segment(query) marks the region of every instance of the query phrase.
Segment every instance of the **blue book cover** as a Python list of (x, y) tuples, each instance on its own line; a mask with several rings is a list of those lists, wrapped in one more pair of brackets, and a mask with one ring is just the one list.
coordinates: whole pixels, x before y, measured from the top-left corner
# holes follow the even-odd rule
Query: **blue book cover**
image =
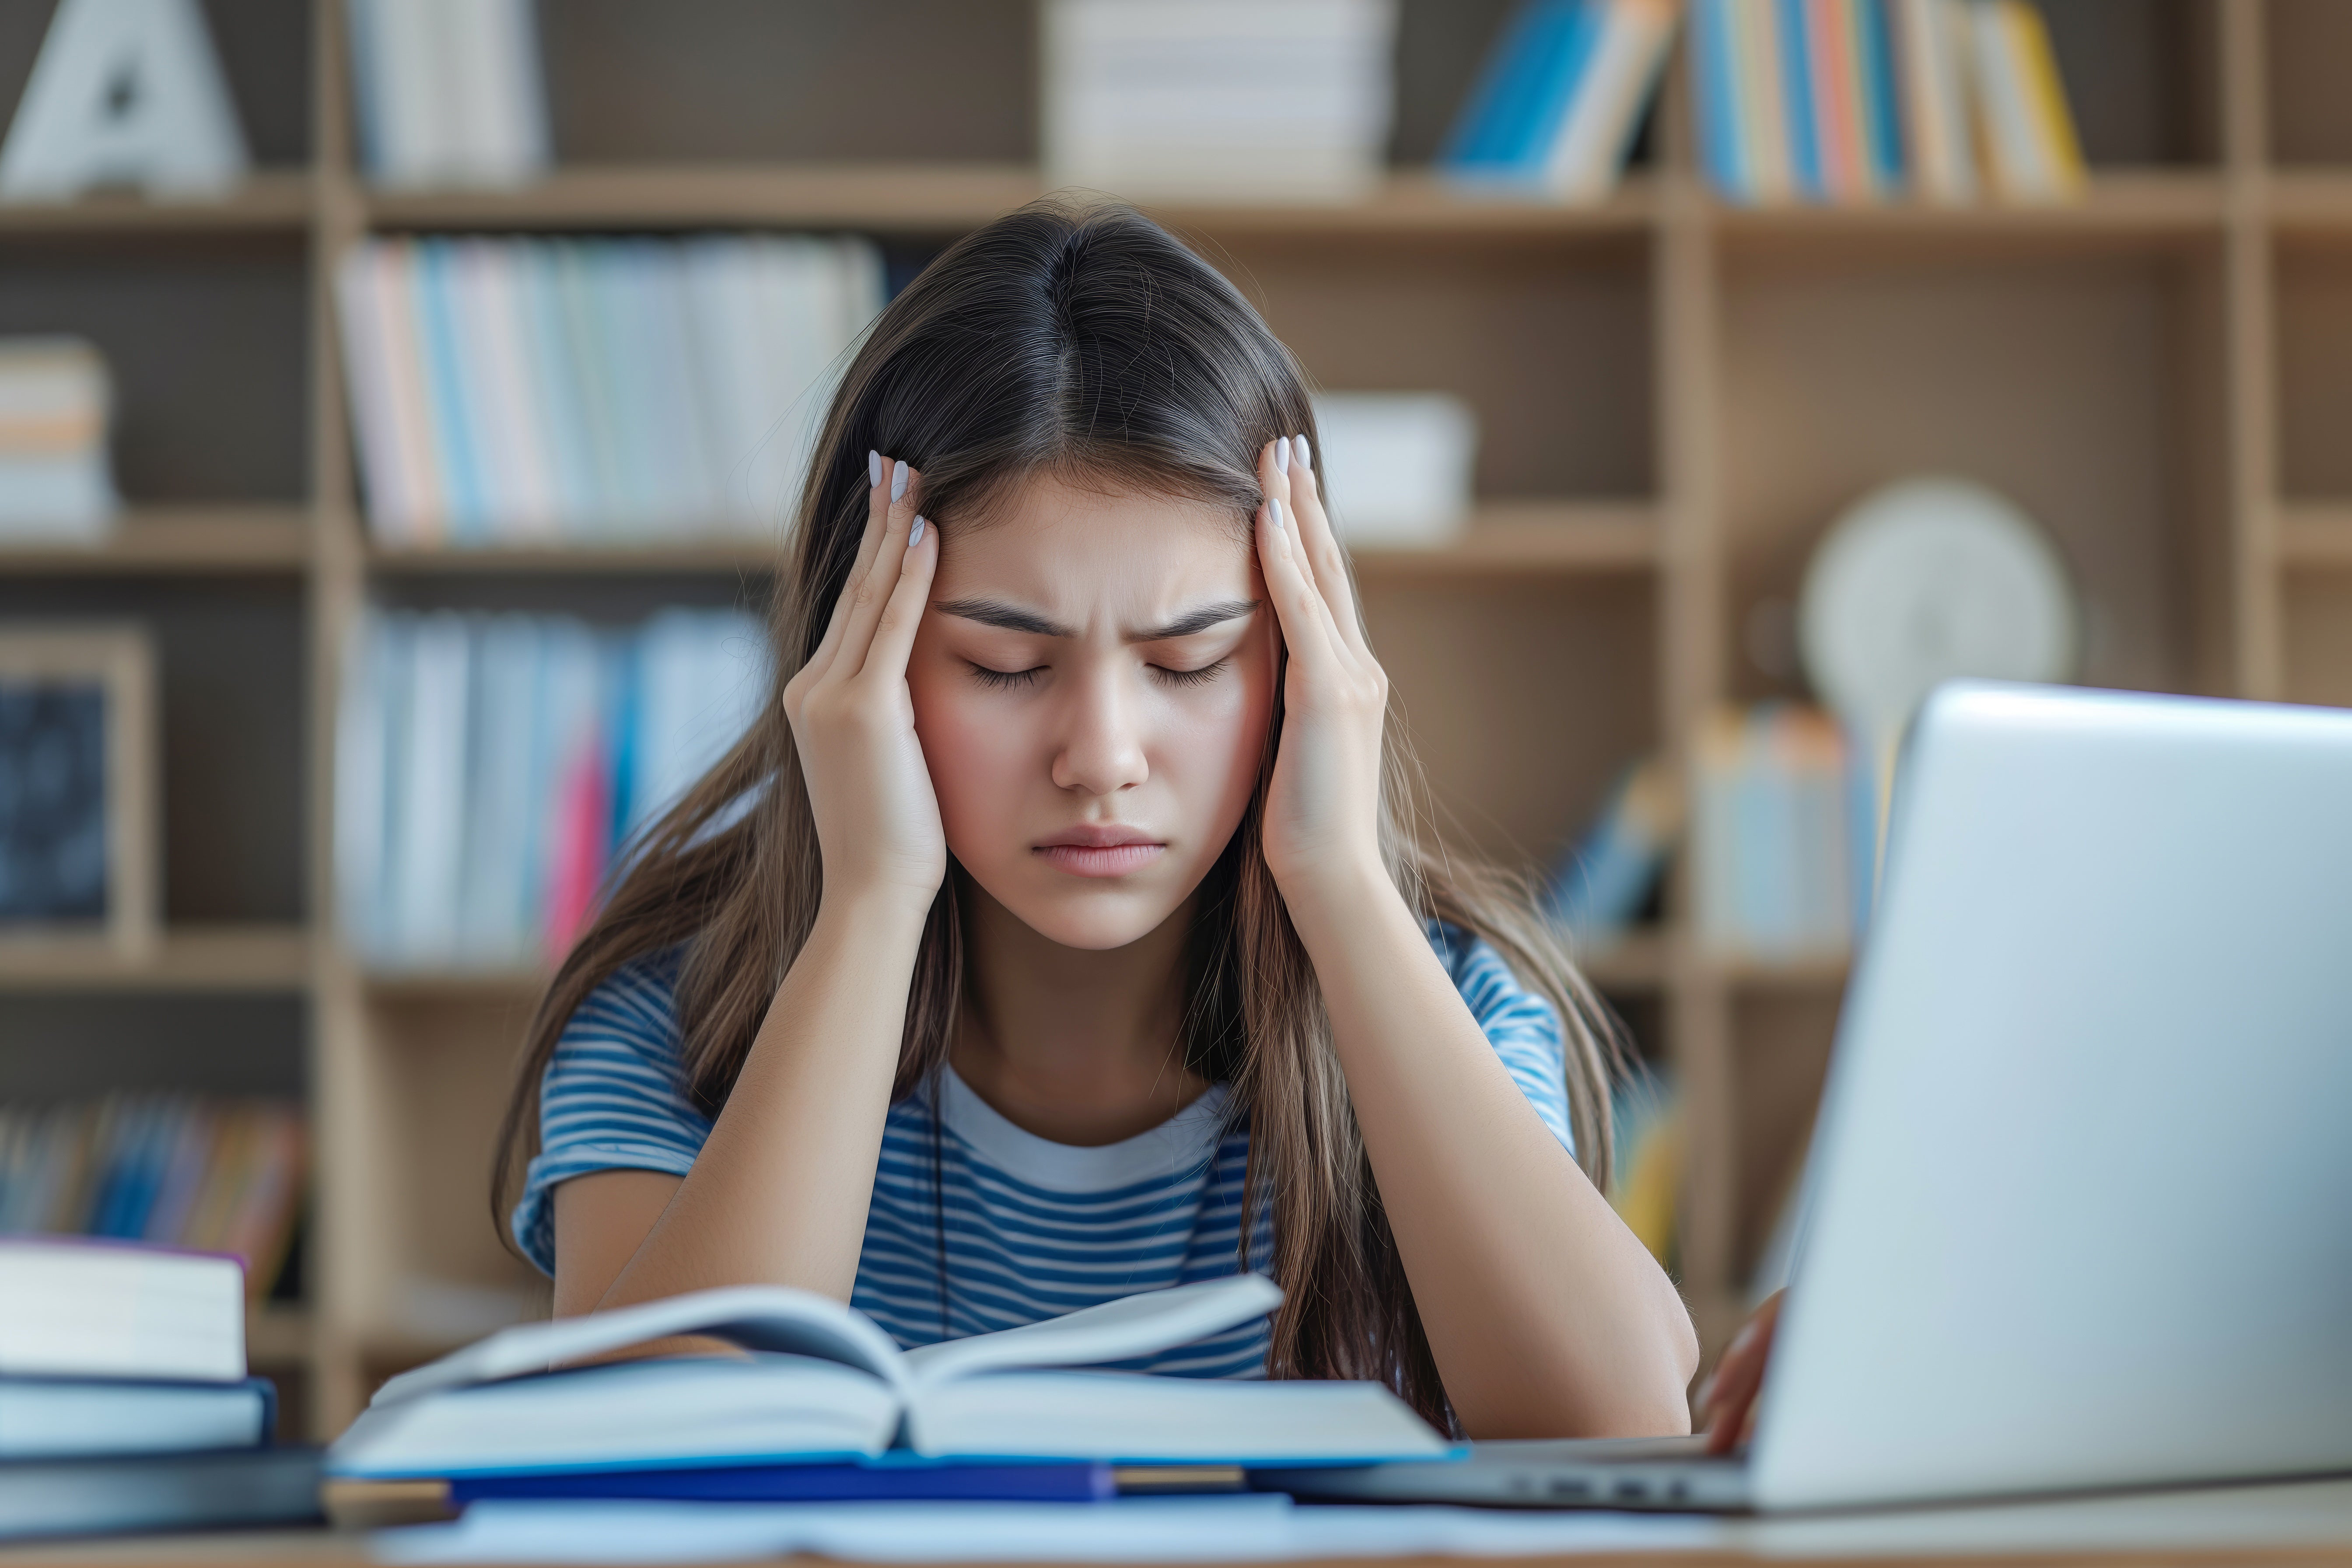
[(1866, 114), (1865, 139), (1874, 170), (1874, 185), (1885, 193), (1899, 191), (1905, 184), (1905, 159), (1896, 88), (1896, 71), (1891, 27), (1886, 8), (1889, 0), (1857, 0), (1863, 47), (1860, 69)]
[(1514, 128), (1507, 164), (1510, 176), (1539, 182), (1581, 89), (1607, 24), (1606, 0), (1587, 0), (1578, 7), (1540, 79), (1524, 120)]
[(802, 1463), (462, 1477), (450, 1479), (450, 1502), (455, 1507), (487, 1499), (761, 1501), (944, 1500), (1080, 1503), (1109, 1500), (1118, 1495), (1112, 1467), (1100, 1461), (1066, 1464)]
[(1493, 90), (1475, 135), (1446, 161), (1453, 172), (1475, 179), (1518, 180), (1538, 177), (1598, 37), (1602, 21), (1601, 6), (1591, 0), (1538, 0), (1519, 16), (1496, 56)]
[(454, 541), (478, 541), (481, 536), (486, 515), (474, 445), (475, 422), (459, 368), (457, 342), (457, 331), (448, 289), (448, 242), (427, 240), (415, 244), (408, 252), (429, 387), (427, 393), (440, 470), (446, 478), (449, 531)]
[(1783, 70), (1783, 93), (1786, 109), (1793, 182), (1800, 195), (1818, 200), (1826, 195), (1817, 127), (1804, 0), (1777, 0), (1777, 16)]
[(1711, 178), (1720, 193), (1731, 201), (1752, 202), (1756, 195), (1749, 169), (1728, 8), (1736, 0), (1697, 0), (1692, 14), (1692, 41), (1698, 88), (1697, 111), (1703, 154)]
[(1533, 92), (1533, 80), (1549, 48), (1545, 37), (1576, 9), (1581, 0), (1530, 0), (1514, 13), (1491, 48), (1477, 82), (1451, 129), (1440, 154), (1440, 163), (1458, 167), (1493, 164), (1503, 160), (1506, 134), (1520, 106)]

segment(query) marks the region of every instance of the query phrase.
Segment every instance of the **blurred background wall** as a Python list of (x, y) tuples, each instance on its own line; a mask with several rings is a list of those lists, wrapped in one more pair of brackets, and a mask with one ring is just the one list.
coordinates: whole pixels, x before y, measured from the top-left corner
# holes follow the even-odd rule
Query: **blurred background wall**
[[(1916, 683), (1952, 670), (2329, 702), (2352, 697), (2352, 11), (2327, 0), (1841, 0), (1810, 37), (1769, 0), (205, 0), (196, 47), (50, 62), (51, 0), (0, 3), (0, 103), (28, 104), (40, 68), (130, 126), (123, 161), (77, 163), (72, 137), (0, 158), (0, 1228), (87, 1228), (237, 1247), (254, 1259), (253, 1356), (314, 1435), (337, 1430), (380, 1377), (542, 1307), (535, 1277), (502, 1251), (485, 1204), (488, 1142), (537, 988), (626, 832), (726, 743), (762, 679), (761, 615), (812, 415), (871, 313), (961, 232), (1065, 183), (1136, 198), (1241, 285), (1316, 379), (1335, 504), (1354, 544), (1372, 630), (1452, 837), (1537, 877), (1631, 1027), (1643, 1071), (1626, 1089), (1620, 1200), (1719, 1344), (1772, 1258), (1868, 894), (1885, 752)], [(170, 137), (225, 159), (184, 174), (141, 163), (137, 122), (184, 73), (218, 83), (233, 122)], [(129, 713), (137, 685), (37, 643), (58, 628), (103, 631), (151, 671), (151, 721), (105, 742), (57, 693), (85, 688)], [(103, 784), (39, 797), (40, 757), (103, 755)]]

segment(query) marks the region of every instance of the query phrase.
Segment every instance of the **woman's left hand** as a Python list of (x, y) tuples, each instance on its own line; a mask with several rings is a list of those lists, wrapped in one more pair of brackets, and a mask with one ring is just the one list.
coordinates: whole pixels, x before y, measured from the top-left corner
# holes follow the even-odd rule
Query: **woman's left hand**
[(1366, 874), (1386, 882), (1377, 835), (1388, 680), (1364, 638), (1344, 559), (1322, 506), (1304, 436), (1269, 442), (1260, 452), (1259, 475), (1265, 497), (1255, 522), (1259, 560), (1287, 650), (1283, 726), (1262, 825), (1264, 853), (1282, 893), (1293, 905), (1328, 892), (1347, 898), (1363, 886)]

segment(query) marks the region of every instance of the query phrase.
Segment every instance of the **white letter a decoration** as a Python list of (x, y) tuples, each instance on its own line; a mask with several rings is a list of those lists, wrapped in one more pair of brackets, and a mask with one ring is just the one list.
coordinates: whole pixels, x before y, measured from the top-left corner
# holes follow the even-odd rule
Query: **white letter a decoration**
[(59, 200), (96, 185), (132, 184), (160, 195), (210, 195), (238, 181), (247, 166), (243, 140), (197, 0), (60, 0), (0, 154), (0, 198)]

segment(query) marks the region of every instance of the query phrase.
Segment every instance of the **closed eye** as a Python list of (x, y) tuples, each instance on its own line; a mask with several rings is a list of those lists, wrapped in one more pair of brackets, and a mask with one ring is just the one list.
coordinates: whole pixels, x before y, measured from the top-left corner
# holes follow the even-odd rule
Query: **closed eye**
[(1043, 666), (1018, 670), (1006, 671), (967, 661), (974, 679), (985, 687), (997, 689), (1024, 689), (1034, 685), (1043, 673)]
[(1174, 686), (1194, 686), (1205, 684), (1213, 679), (1226, 668), (1231, 662), (1229, 657), (1197, 668), (1186, 670), (1175, 669), (1161, 666), (1151, 666), (1154, 674), (1166, 683)]

